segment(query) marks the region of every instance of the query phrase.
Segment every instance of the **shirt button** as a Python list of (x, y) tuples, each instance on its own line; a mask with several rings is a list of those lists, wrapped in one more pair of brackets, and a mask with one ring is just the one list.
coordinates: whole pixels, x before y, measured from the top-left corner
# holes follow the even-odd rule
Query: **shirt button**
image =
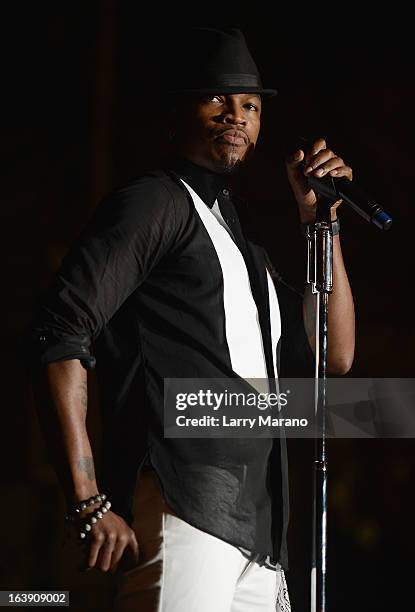
[(227, 197), (229, 196), (229, 190), (225, 188), (222, 190), (222, 194)]

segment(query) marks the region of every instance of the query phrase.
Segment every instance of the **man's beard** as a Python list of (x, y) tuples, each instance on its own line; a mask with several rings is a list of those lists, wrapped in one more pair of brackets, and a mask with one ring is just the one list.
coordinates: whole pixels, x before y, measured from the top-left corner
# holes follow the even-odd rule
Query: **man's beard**
[(247, 155), (240, 159), (237, 147), (230, 146), (226, 146), (226, 154), (221, 157), (214, 162), (215, 167), (215, 171), (221, 174), (233, 174), (240, 170), (240, 168), (244, 165)]

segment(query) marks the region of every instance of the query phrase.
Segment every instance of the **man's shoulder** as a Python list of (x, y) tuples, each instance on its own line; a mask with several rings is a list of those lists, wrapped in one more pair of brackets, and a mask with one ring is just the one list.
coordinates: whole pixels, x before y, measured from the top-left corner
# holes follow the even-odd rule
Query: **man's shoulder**
[(189, 216), (189, 206), (184, 188), (171, 176), (160, 168), (144, 172), (132, 179), (114, 188), (102, 198), (93, 212), (90, 226), (95, 228), (101, 224), (105, 227), (112, 226), (128, 226), (135, 227), (137, 223), (141, 224), (146, 220), (150, 223), (160, 223), (174, 225), (178, 222), (184, 222)]
[(173, 200), (177, 201), (186, 200), (186, 192), (174, 175), (168, 171), (160, 167), (144, 171), (144, 172), (125, 183), (116, 187), (107, 195), (105, 199), (117, 199), (136, 200), (143, 197), (149, 197), (156, 201), (164, 202)]

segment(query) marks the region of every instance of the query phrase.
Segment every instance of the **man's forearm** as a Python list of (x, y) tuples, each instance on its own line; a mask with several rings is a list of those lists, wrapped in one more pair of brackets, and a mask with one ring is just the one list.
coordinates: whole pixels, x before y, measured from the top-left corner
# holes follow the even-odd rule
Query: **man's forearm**
[(98, 493), (93, 458), (86, 427), (86, 418), (88, 397), (87, 392), (87, 373), (78, 359), (73, 359), (51, 363), (43, 367), (33, 383), (33, 387), (37, 412), (48, 450), (51, 454), (54, 465), (64, 490), (65, 496), (69, 505)]
[[(343, 375), (350, 369), (354, 358), (355, 336), (355, 319), (353, 298), (342, 255), (339, 235), (334, 235), (333, 240), (333, 292), (329, 295), (328, 329), (328, 355), (327, 368), (329, 373)], [(304, 296), (303, 310), (305, 327), (313, 352), (315, 352), (315, 319), (317, 295), (312, 295), (311, 286), (307, 286)]]

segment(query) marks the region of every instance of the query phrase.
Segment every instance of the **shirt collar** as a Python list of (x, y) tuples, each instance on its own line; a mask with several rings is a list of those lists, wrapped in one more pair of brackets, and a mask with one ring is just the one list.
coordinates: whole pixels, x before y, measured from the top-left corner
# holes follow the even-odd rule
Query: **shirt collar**
[(169, 157), (166, 163), (167, 167), (177, 173), (199, 196), (211, 209), (219, 194), (227, 184), (226, 176), (214, 172), (192, 162), (186, 158), (179, 156)]

